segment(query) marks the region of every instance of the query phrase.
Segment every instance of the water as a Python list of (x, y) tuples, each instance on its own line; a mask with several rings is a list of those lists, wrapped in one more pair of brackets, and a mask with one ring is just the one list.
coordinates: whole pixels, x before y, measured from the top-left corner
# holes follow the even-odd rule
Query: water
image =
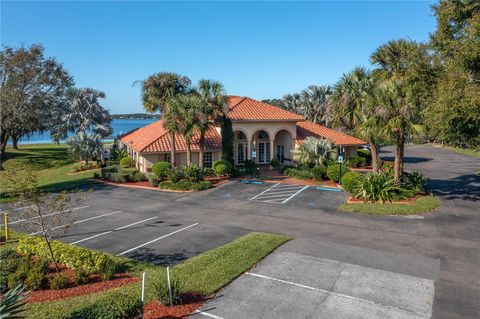
[[(153, 122), (158, 119), (113, 119), (111, 124), (113, 131), (112, 138), (103, 140), (106, 141), (112, 141), (115, 136), (119, 135), (124, 134), (132, 130), (137, 128), (142, 127)], [(44, 133), (37, 133), (29, 137), (24, 137), (20, 139), (19, 144), (37, 144), (52, 143), (49, 131)], [(69, 138), (72, 134), (70, 132), (68, 136)]]

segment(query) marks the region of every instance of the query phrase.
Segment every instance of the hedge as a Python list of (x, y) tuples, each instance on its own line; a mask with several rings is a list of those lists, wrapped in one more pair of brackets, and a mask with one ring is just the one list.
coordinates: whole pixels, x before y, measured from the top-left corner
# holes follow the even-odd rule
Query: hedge
[(232, 171), (233, 167), (231, 163), (225, 160), (218, 160), (213, 162), (212, 167), (216, 174), (219, 175), (224, 175), (228, 174)]
[(348, 172), (344, 174), (343, 175), (341, 179), (342, 188), (349, 193), (352, 194), (356, 186), (358, 181), (362, 178), (362, 175), (357, 172)]
[(326, 167), (324, 166), (316, 166), (311, 169), (311, 174), (314, 180), (319, 181), (325, 179), (326, 173)]
[(340, 177), (340, 165), (338, 164), (333, 164), (327, 167), (327, 175), (329, 179), (335, 182), (339, 182), (340, 178), (346, 173), (350, 171), (345, 165), (342, 165), (342, 174)]
[(65, 318), (68, 319), (128, 319), (140, 317), (143, 309), (143, 305), (140, 298), (136, 298), (131, 296), (119, 293), (111, 293), (103, 296), (97, 299), (95, 303), (87, 305), (81, 309), (75, 311)]
[(158, 177), (163, 178), (167, 176), (167, 172), (172, 168), (172, 164), (168, 162), (157, 162), (152, 165), (152, 172)]
[(312, 172), (306, 169), (300, 169), (290, 168), (285, 171), (285, 172), (288, 176), (294, 178), (304, 180), (308, 180), (313, 178), (312, 173)]
[[(101, 252), (76, 246), (67, 244), (57, 240), (52, 240), (50, 241), (56, 261), (65, 265), (70, 268), (76, 269), (80, 269), (88, 273), (98, 273), (109, 259), (109, 256)], [(18, 253), (28, 255), (34, 255), (40, 258), (50, 259), (50, 253), (47, 244), (43, 238), (32, 236), (25, 236), (20, 239), (16, 248)]]
[(170, 181), (164, 181), (159, 184), (159, 188), (164, 189), (175, 190), (179, 190), (183, 191), (190, 190), (197, 191), (204, 190), (210, 188), (212, 184), (211, 183), (210, 181), (201, 181), (197, 182), (183, 181), (174, 182)]

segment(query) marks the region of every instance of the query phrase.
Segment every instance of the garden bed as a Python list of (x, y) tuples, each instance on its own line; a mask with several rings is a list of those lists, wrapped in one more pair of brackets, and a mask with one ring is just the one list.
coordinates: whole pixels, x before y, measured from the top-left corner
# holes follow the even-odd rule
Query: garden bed
[(178, 305), (170, 306), (166, 306), (157, 301), (152, 301), (146, 304), (144, 308), (144, 318), (147, 319), (174, 318), (185, 318), (190, 315), (194, 314), (195, 310), (199, 309), (203, 303), (206, 299), (203, 295), (199, 294), (191, 293), (182, 296), (182, 304)]
[[(123, 273), (121, 274), (115, 274), (113, 279), (108, 281), (103, 281), (100, 275), (96, 275), (90, 276), (89, 283), (69, 288), (55, 290), (53, 289), (40, 290), (31, 292), (26, 300), (27, 303), (34, 303), (50, 301), (63, 300), (69, 298), (85, 295), (106, 290), (123, 286), (140, 280), (127, 274)], [(73, 277), (70, 274), (69, 277)]]

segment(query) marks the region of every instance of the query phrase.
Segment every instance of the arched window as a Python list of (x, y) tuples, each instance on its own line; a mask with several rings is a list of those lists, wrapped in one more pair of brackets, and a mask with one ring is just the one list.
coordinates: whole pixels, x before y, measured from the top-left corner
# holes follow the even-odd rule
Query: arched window
[(242, 132), (238, 132), (237, 135), (237, 139), (240, 140), (245, 140), (246, 138), (245, 134)]
[(268, 133), (262, 130), (263, 131), (260, 131), (257, 135), (259, 140), (260, 139), (267, 139), (269, 138)]

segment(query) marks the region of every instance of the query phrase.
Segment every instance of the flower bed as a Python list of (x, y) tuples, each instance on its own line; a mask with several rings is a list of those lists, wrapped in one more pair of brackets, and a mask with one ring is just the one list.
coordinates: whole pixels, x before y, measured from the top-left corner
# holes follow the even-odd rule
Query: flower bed
[(190, 294), (182, 296), (182, 303), (179, 305), (170, 306), (168, 307), (164, 305), (157, 301), (152, 301), (146, 304), (144, 308), (144, 318), (147, 319), (170, 318), (185, 318), (192, 314), (202, 305), (205, 300), (204, 295), (191, 293)]

